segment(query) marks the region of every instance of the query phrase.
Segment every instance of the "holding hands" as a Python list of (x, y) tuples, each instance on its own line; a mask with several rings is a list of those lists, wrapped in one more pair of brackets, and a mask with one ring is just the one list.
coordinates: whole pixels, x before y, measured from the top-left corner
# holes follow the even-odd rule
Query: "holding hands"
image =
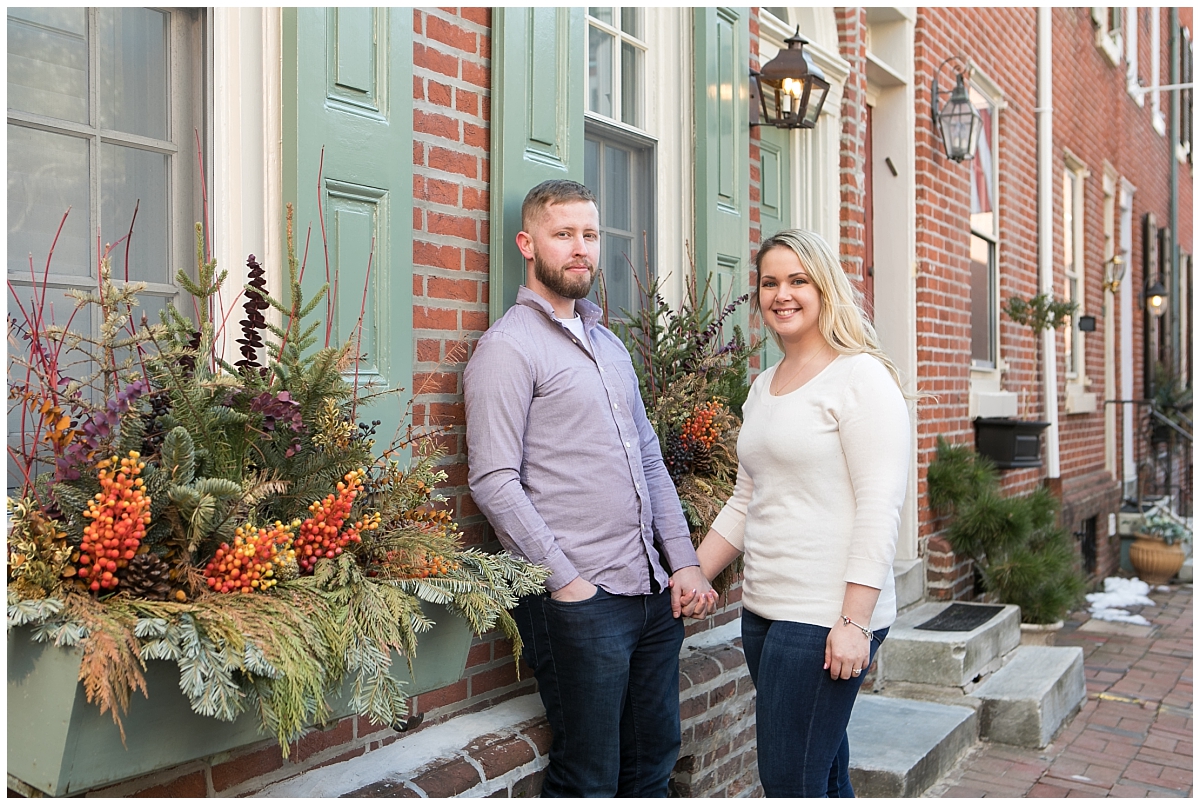
[(698, 566), (689, 566), (676, 571), (671, 577), (668, 584), (671, 589), (672, 609), (675, 618), (682, 616), (702, 620), (715, 612), (718, 595)]

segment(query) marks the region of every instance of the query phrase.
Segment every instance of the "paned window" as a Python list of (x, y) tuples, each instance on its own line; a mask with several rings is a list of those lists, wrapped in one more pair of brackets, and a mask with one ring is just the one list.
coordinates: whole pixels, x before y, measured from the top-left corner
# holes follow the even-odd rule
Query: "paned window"
[(1096, 45), (1107, 57), (1114, 66), (1119, 65), (1124, 44), (1123, 29), (1123, 7), (1091, 7), (1091, 13), (1093, 26), (1096, 32)]
[(994, 104), (972, 86), (970, 96), (982, 119), (982, 123), (975, 158), (970, 161), (971, 207), (970, 220), (971, 366), (980, 369), (995, 369), (998, 364), (997, 346), (998, 276), (997, 253), (998, 223), (996, 167), (995, 163), (997, 124)]
[(646, 46), (642, 40), (645, 9), (628, 7), (588, 7), (588, 52), (587, 109), (592, 113), (639, 128), (643, 126), (645, 52)]
[(1063, 173), (1063, 266), (1064, 276), (1063, 297), (1065, 301), (1076, 303), (1077, 307), (1064, 332), (1064, 351), (1065, 369), (1068, 377), (1086, 375), (1085, 356), (1083, 345), (1083, 335), (1078, 328), (1078, 319), (1083, 310), (1084, 299), (1083, 290), (1083, 201), (1084, 197), (1083, 188), (1086, 172), (1078, 168), (1068, 167)]
[(647, 254), (653, 254), (653, 179), (655, 175), (653, 142), (589, 119), (585, 137), (585, 183), (598, 197), (601, 228), (601, 277), (591, 295), (592, 300), (600, 304), (602, 288), (610, 317), (625, 318), (625, 312), (635, 313), (643, 302), (638, 285), (648, 287), (651, 269), (647, 261)]

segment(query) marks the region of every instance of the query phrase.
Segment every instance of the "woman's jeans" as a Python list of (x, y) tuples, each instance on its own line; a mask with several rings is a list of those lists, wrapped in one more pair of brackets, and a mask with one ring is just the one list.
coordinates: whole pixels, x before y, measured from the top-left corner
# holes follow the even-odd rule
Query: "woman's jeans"
[[(849, 747), (846, 731), (853, 705), (867, 668), (862, 676), (833, 680), (823, 666), (829, 628), (787, 621), (770, 621), (744, 609), (742, 615), (743, 647), (749, 671), (756, 688), (756, 710), (759, 775), (767, 797), (854, 797), (849, 777)], [(877, 630), (871, 648), (871, 660), (888, 629)]]
[(543, 595), (525, 596), (513, 612), (524, 644), (524, 658), (534, 671), (553, 737), (542, 792), (543, 797), (667, 797), (669, 777), (677, 758), (681, 741), (679, 707), (679, 654), (684, 635), (683, 621), (672, 616), (670, 590), (648, 595), (618, 596), (599, 588), (593, 599), (564, 603)]

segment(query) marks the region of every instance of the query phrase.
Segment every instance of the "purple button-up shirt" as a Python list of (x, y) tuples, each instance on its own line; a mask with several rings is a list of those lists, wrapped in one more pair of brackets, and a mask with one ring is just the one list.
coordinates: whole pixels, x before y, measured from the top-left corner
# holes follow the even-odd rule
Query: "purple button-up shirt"
[(585, 299), (575, 302), (593, 351), (589, 351), (555, 316), (548, 301), (522, 286), (515, 304), (479, 340), (464, 374), (470, 490), (506, 549), (551, 570), (546, 587), (555, 591), (579, 576), (615, 595), (648, 594), (667, 585), (668, 573), (699, 564), (675, 488), (663, 464), (658, 440), (647, 418), (629, 353), (619, 338), (599, 323), (600, 308)]

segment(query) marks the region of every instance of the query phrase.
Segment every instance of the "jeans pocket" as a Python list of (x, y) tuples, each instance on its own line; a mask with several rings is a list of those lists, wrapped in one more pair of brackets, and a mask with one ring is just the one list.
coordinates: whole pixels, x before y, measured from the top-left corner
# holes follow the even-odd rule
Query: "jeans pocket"
[(577, 601), (563, 601), (555, 599), (549, 594), (546, 595), (545, 603), (553, 607), (576, 608), (592, 603), (609, 594), (597, 585), (592, 596), (586, 599), (582, 599)]

